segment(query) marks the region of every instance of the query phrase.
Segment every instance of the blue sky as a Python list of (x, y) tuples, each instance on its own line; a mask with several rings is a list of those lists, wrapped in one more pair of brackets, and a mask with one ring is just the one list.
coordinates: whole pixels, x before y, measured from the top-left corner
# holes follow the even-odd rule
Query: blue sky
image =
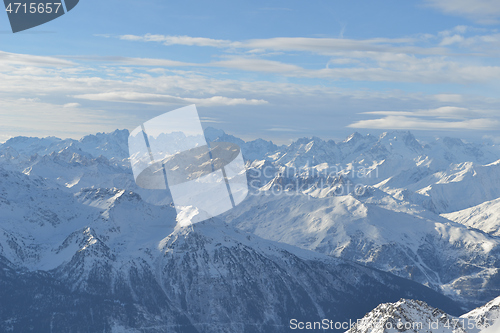
[(314, 135), (338, 140), (355, 131), (374, 134), (393, 129), (411, 130), (419, 137), (429, 139), (445, 135), (474, 140), (500, 143), (499, 83), (500, 5), (497, 0), (347, 1), (148, 1), (82, 0), (76, 8), (58, 19), (28, 31), (12, 34), (6, 14), (0, 16), (0, 141), (16, 135), (37, 136), (81, 137), (86, 134), (123, 128), (132, 129), (152, 117), (188, 104), (196, 104), (205, 126), (212, 126), (246, 139), (261, 137), (283, 143), (295, 138)]

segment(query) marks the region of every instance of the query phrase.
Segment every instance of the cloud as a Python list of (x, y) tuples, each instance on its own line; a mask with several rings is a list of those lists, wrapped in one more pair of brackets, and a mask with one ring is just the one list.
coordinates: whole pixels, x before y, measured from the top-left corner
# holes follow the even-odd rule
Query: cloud
[(348, 127), (352, 128), (375, 129), (387, 129), (410, 130), (497, 130), (500, 125), (500, 121), (493, 119), (474, 119), (459, 121), (440, 121), (423, 119), (414, 117), (402, 116), (388, 116), (380, 119), (362, 120), (349, 125)]
[(133, 57), (113, 56), (65, 56), (64, 58), (68, 59), (84, 61), (88, 61), (108, 63), (113, 64), (122, 64), (136, 66), (147, 66), (170, 67), (183, 67), (196, 66), (200, 64), (188, 63), (184, 62), (165, 59), (151, 58), (137, 58)]
[(441, 11), (446, 14), (462, 16), (482, 24), (496, 24), (499, 22), (500, 14), (500, 8), (498, 0), (425, 0), (426, 4)]
[(129, 126), (138, 121), (133, 117), (126, 117), (119, 114), (112, 114), (98, 110), (74, 108), (65, 108), (64, 106), (33, 100), (11, 100), (0, 97), (0, 117), (2, 121), (0, 124), (0, 141), (7, 139), (11, 136), (23, 135), (26, 136), (38, 136), (42, 137), (52, 135), (63, 137), (79, 138), (90, 133), (114, 131), (118, 124)]
[(258, 105), (267, 104), (267, 101), (263, 100), (240, 98), (231, 98), (220, 96), (215, 96), (208, 98), (183, 98), (169, 95), (133, 92), (108, 92), (110, 93), (87, 94), (76, 95), (72, 97), (95, 101), (119, 102), (138, 103), (156, 105), (167, 105), (190, 104), (195, 104), (201, 106), (223, 106), (246, 105)]
[(10, 135), (0, 134), (0, 144), (5, 142), (9, 139), (13, 137)]
[(462, 119), (471, 118), (474, 116), (478, 116), (488, 114), (487, 112), (483, 111), (474, 111), (467, 108), (461, 107), (449, 106), (439, 107), (440, 108), (422, 110), (412, 111), (377, 111), (363, 112), (362, 114), (376, 115), (399, 116), (427, 117), (432, 117), (442, 119), (448, 118), (449, 119)]
[(377, 38), (361, 40), (338, 38), (316, 38), (294, 37), (278, 37), (280, 38), (258, 39), (241, 42), (240, 47), (252, 49), (262, 49), (278, 51), (293, 51), (310, 52), (325, 55), (335, 55), (339, 52), (344, 53), (348, 51), (373, 52), (405, 53), (420, 54), (437, 54), (442, 55), (447, 53), (446, 49), (437, 47), (427, 48), (414, 47), (412, 44), (417, 41), (413, 38)]
[[(123, 95), (107, 96), (124, 101), (130, 101), (154, 103), (202, 103), (206, 105), (259, 105), (278, 96), (326, 96), (355, 95), (361, 98), (407, 98), (390, 91), (378, 93), (376, 89), (360, 91), (341, 89), (321, 81), (309, 81), (303, 84), (296, 80), (294, 84), (287, 83), (289, 77), (313, 79), (403, 82), (427, 82), (431, 83), (448, 82), (492, 82), (497, 80), (500, 75), (500, 67), (488, 66), (463, 66), (438, 59), (434, 62), (430, 59), (420, 59), (406, 55), (377, 54), (381, 67), (339, 67), (316, 69), (307, 69), (297, 65), (271, 60), (247, 57), (228, 57), (222, 60), (200, 65), (189, 63), (189, 71), (169, 69), (170, 65), (187, 65), (162, 59), (115, 57), (81, 58), (85, 65), (77, 64), (73, 67), (59, 67), (46, 69), (42, 72), (26, 69), (32, 66), (27, 66), (6, 70), (0, 69), (0, 93), (13, 98), (39, 98), (43, 95), (73, 96), (82, 95), (104, 98), (103, 93), (120, 92), (132, 92), (143, 95)], [(213, 70), (220, 68), (253, 72), (272, 73), (282, 77), (278, 80), (266, 80), (258, 77), (256, 80), (228, 79), (234, 72), (213, 74)], [(438, 94), (429, 96), (429, 100), (445, 103), (462, 103), (464, 98), (459, 94)], [(153, 67), (155, 73), (148, 73), (148, 70), (140, 67)], [(62, 105), (75, 102), (71, 100), (63, 100)], [(102, 61), (109, 62), (106, 66), (98, 63)], [(87, 60), (96, 60), (97, 64), (91, 62)], [(165, 68), (156, 68), (163, 64)], [(288, 103), (283, 99), (282, 104)], [(134, 67), (123, 67), (129, 65)]]
[(221, 48), (225, 48), (234, 46), (238, 44), (227, 40), (220, 40), (200, 37), (180, 36), (157, 35), (151, 34), (147, 34), (142, 36), (132, 35), (125, 35), (119, 36), (120, 39), (125, 40), (133, 41), (154, 42), (159, 42), (165, 45), (174, 45), (197, 46), (203, 46)]
[(447, 53), (446, 48), (436, 47), (417, 47), (412, 45), (418, 41), (414, 38), (377, 38), (361, 40), (338, 38), (318, 38), (296, 37), (283, 37), (263, 39), (256, 39), (241, 41), (220, 40), (200, 37), (161, 35), (155, 35), (147, 34), (142, 36), (134, 35), (126, 35), (118, 36), (119, 39), (131, 41), (158, 42), (167, 45), (206, 46), (207, 47), (245, 49), (255, 52), (255, 49), (262, 53), (264, 50), (281, 51), (291, 51), (308, 52), (326, 55), (334, 55), (340, 52), (352, 51), (371, 52), (387, 52), (420, 54), (433, 55), (443, 55)]
[(396, 129), (419, 130), (457, 130), (461, 129), (474, 130), (497, 130), (500, 123), (500, 119), (495, 118), (495, 112), (490, 112), (482, 110), (472, 110), (462, 107), (448, 106), (432, 109), (428, 109), (412, 111), (376, 111), (364, 112), (360, 114), (375, 116), (384, 116), (383, 118), (362, 120), (352, 123), (347, 127), (356, 128), (379, 129)]
[(262, 59), (251, 58), (237, 57), (233, 57), (233, 58), (226, 60), (211, 63), (209, 66), (213, 66), (226, 68), (237, 69), (248, 71), (266, 72), (277, 73), (281, 73), (289, 75), (294, 75), (295, 72), (299, 77), (301, 73), (307, 72), (299, 66), (290, 64), (286, 64), (281, 62)]
[[(439, 32), (434, 38), (441, 39), (439, 45), (450, 49), (455, 48), (455, 52), (459, 51), (461, 53), (465, 51), (468, 56), (483, 56), (481, 57), (488, 56), (497, 59), (498, 57), (498, 48), (500, 45), (500, 35), (496, 29), (489, 29), (466, 26), (460, 25), (462, 26), (457, 26), (452, 29)], [(459, 53), (457, 53), (453, 56), (458, 56)]]
[(68, 104), (64, 104), (63, 107), (66, 108), (77, 108), (81, 106), (79, 103), (66, 103)]
[[(495, 144), (500, 144), (500, 136), (485, 135), (482, 137), (484, 140), (488, 140)], [(500, 321), (499, 324), (500, 326)]]
[(297, 129), (281, 127), (272, 127), (265, 130), (272, 132), (298, 132), (298, 130)]
[(418, 111), (416, 114), (424, 116), (428, 116), (442, 118), (449, 118), (454, 119), (467, 118), (480, 113), (481, 112), (472, 111), (467, 108), (462, 107), (450, 106), (445, 106), (434, 109)]
[[(53, 96), (64, 100), (60, 105), (75, 102), (67, 99), (67, 96), (82, 95), (88, 94), (93, 95), (114, 92), (131, 92), (147, 94), (150, 99), (156, 95), (161, 96), (161, 102), (165, 102), (167, 98), (176, 102), (182, 102), (182, 99), (199, 100), (205, 103), (220, 104), (241, 103), (260, 105), (270, 97), (293, 95), (334, 95), (338, 89), (317, 85), (306, 85), (260, 80), (247, 81), (220, 77), (215, 78), (209, 73), (165, 70), (151, 74), (137, 68), (133, 68), (133, 73), (124, 74), (121, 69), (122, 64), (118, 62), (118, 66), (96, 66), (85, 72), (64, 73), (62, 69), (49, 70), (41, 74), (36, 71), (17, 72), (12, 70), (8, 71), (0, 71), (0, 94), (10, 99), (23, 98), (43, 98), (40, 96)], [(224, 95), (227, 99), (215, 97)], [(212, 98), (210, 102), (207, 96)]]
[(116, 57), (80, 57), (87, 60), (135, 66), (160, 67), (170, 68), (175, 67), (202, 68), (208, 69), (213, 68), (238, 69), (251, 72), (274, 73), (289, 77), (321, 79), (333, 79), (338, 80), (345, 79), (357, 81), (381, 81), (404, 82), (437, 83), (456, 83), (460, 84), (477, 83), (484, 83), (496, 81), (500, 75), (500, 66), (493, 66), (465, 64), (440, 57), (434, 57), (418, 58), (414, 56), (405, 54), (353, 52), (341, 55), (343, 60), (339, 65), (346, 65), (345, 57), (349, 57), (351, 63), (356, 65), (351, 67), (334, 67), (335, 61), (330, 60), (326, 63), (325, 68), (315, 69), (307, 69), (300, 66), (279, 61), (251, 57), (237, 56), (228, 57), (224, 60), (202, 63), (187, 63), (164, 59)]
[(457, 43), (463, 42), (465, 39), (463, 36), (456, 34), (452, 36), (450, 36), (444, 37), (440, 44), (441, 45), (445, 46), (450, 45)]
[(448, 103), (450, 102), (455, 103), (459, 103), (463, 101), (463, 96), (459, 94), (437, 94), (433, 96), (436, 100), (440, 102), (444, 102)]
[(51, 67), (75, 66), (76, 64), (70, 61), (53, 57), (43, 56), (39, 56), (23, 54), (19, 54), (0, 51), (0, 62), (3, 66), (7, 64), (14, 65), (32, 66)]
[[(414, 82), (429, 84), (447, 83), (462, 84), (494, 82), (500, 75), (500, 65), (485, 55), (497, 58), (497, 47), (500, 43), (499, 33), (467, 37), (462, 34), (480, 30), (465, 26), (457, 26), (449, 30), (440, 32), (436, 35), (419, 35), (411, 37), (362, 39), (285, 37), (236, 41), (184, 36), (155, 35), (147, 34), (142, 36), (126, 35), (118, 38), (134, 41), (157, 42), (169, 45), (209, 46), (239, 52), (238, 56), (223, 55), (224, 59), (202, 63), (188, 63), (165, 59), (131, 58), (108, 58), (104, 61), (117, 61), (128, 65), (203, 68), (209, 69), (214, 67), (243, 70), (251, 72), (272, 73), (288, 77), (361, 81)], [(314, 55), (320, 58), (315, 65), (309, 65), (305, 68), (296, 63), (286, 62), (286, 57), (292, 56), (299, 52)], [(325, 63), (324, 55), (331, 58)], [(279, 56), (279, 60), (269, 58)]]
[[(500, 101), (494, 97), (476, 96), (453, 93), (453, 86), (426, 90), (432, 93), (412, 92), (414, 87), (395, 85), (392, 91), (390, 85), (350, 85), (338, 84), (332, 80), (361, 81), (459, 83), (496, 81), (500, 70), (494, 66), (483, 66), (475, 59), (467, 63), (450, 61), (448, 56), (429, 56), (423, 57), (402, 53), (362, 51), (340, 51), (336, 57), (321, 57), (321, 62), (302, 64), (287, 62), (287, 55), (269, 59), (267, 55), (224, 55), (214, 60), (211, 56), (206, 63), (187, 63), (167, 59), (75, 56), (60, 58), (46, 57), (42, 59), (19, 56), (10, 58), (26, 59), (3, 68), (0, 60), (0, 99), (5, 98), (9, 103), (0, 102), (1, 109), (16, 110), (2, 115), (1, 133), (11, 135), (26, 133), (38, 133), (77, 137), (81, 133), (89, 133), (127, 127), (132, 128), (152, 116), (164, 112), (165, 106), (195, 104), (202, 106), (208, 121), (221, 123), (221, 118), (226, 126), (240, 126), (239, 131), (245, 132), (247, 127), (258, 136), (272, 135), (271, 139), (293, 135), (310, 135), (334, 131), (347, 131), (346, 127), (379, 128), (409, 126), (414, 128), (449, 129), (463, 128), (483, 130), (499, 125), (495, 113), (479, 111), (498, 109)], [(378, 111), (360, 116), (360, 112), (377, 109), (404, 110), (410, 104), (417, 111)], [(444, 35), (432, 37), (437, 44)], [(449, 35), (457, 34), (465, 29), (455, 29)], [(242, 70), (249, 71), (252, 75), (240, 75)], [(262, 127), (262, 118), (266, 119), (267, 126)], [(137, 112), (138, 103), (143, 112)], [(38, 62), (51, 65), (34, 65)], [(236, 107), (223, 108), (224, 104)], [(42, 132), (43, 127), (51, 130)], [(478, 132), (480, 136), (488, 133)], [(440, 94), (435, 91), (449, 92)]]

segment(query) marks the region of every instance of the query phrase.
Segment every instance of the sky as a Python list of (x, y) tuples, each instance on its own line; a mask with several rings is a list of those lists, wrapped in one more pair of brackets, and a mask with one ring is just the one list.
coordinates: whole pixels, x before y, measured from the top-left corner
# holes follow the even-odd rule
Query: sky
[(496, 0), (369, 0), (254, 1), (82, 0), (73, 10), (53, 21), (29, 30), (13, 34), (6, 13), (0, 15), (0, 143), (13, 136), (49, 136), (79, 138), (85, 135), (125, 128), (131, 130), (148, 120), (169, 111), (192, 104), (197, 106), (204, 127), (212, 126), (247, 140), (262, 138), (282, 143), (301, 137), (317, 136), (326, 139), (341, 140), (353, 132), (378, 134), (392, 130), (411, 130), (419, 139), (430, 140), (439, 136), (459, 137), (471, 141), (500, 144), (500, 3)]

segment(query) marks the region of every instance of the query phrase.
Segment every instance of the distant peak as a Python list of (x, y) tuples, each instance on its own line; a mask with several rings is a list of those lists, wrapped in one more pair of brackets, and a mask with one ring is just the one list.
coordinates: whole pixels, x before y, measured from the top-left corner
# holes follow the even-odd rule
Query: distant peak
[(301, 145), (299, 144), (307, 144), (314, 140), (313, 138), (304, 137), (297, 139), (298, 140), (294, 143)]
[(23, 144), (21, 143), (27, 144), (39, 142), (43, 142), (50, 143), (59, 141), (63, 141), (61, 139), (53, 136), (49, 136), (40, 138), (36, 137), (18, 136), (14, 137), (11, 137), (4, 143), (6, 147), (7, 146), (17, 144)]
[(343, 142), (345, 143), (349, 143), (349, 142), (353, 143), (358, 141), (364, 138), (363, 137), (359, 132), (354, 132), (346, 138)]
[(129, 134), (129, 130), (127, 129), (117, 129), (112, 132), (107, 132), (109, 133), (103, 132), (99, 132), (95, 134), (90, 134), (85, 136), (78, 141), (82, 142), (91, 139), (93, 139), (105, 137), (111, 137), (128, 138)]
[(216, 129), (212, 127), (207, 127), (204, 131), (205, 136), (208, 141), (213, 141), (218, 138), (223, 136), (226, 134), (223, 130), (219, 129)]
[(414, 138), (413, 134), (408, 130), (393, 130), (395, 131), (391, 131), (385, 132), (380, 135), (380, 139), (387, 137), (388, 138), (403, 138), (410, 137)]
[(128, 129), (116, 129), (115, 131), (111, 133), (112, 135), (119, 136), (126, 136), (127, 136), (127, 138), (130, 133)]
[(444, 137), (443, 139), (443, 143), (448, 147), (450, 148), (454, 146), (464, 146), (464, 142), (461, 139), (448, 137)]

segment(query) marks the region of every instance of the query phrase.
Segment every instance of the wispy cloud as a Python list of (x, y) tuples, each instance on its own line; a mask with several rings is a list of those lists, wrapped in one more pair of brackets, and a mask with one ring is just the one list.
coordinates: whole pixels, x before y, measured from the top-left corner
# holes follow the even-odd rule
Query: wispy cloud
[(0, 134), (0, 144), (3, 143), (12, 137), (11, 135)]
[(374, 115), (399, 115), (403, 116), (426, 117), (441, 118), (458, 119), (462, 119), (471, 118), (477, 116), (491, 114), (492, 112), (481, 111), (471, 110), (467, 108), (454, 106), (446, 106), (433, 109), (422, 110), (412, 111), (375, 111), (365, 112), (361, 114)]
[(263, 59), (254, 58), (238, 57), (233, 57), (226, 60), (218, 61), (206, 65), (226, 68), (237, 69), (248, 71), (252, 71), (272, 73), (281, 73), (290, 76), (300, 76), (305, 74), (306, 70), (299, 66), (291, 64), (287, 64), (282, 62)]
[(482, 137), (484, 140), (488, 140), (495, 144), (500, 144), (500, 136), (485, 135)]
[(109, 93), (87, 94), (75, 95), (74, 98), (96, 101), (119, 102), (137, 103), (155, 105), (168, 105), (191, 104), (196, 104), (200, 106), (223, 106), (246, 105), (258, 105), (267, 104), (267, 101), (263, 100), (240, 98), (231, 98), (220, 96), (215, 96), (207, 98), (195, 98), (179, 97), (161, 94), (157, 94), (133, 92), (107, 92)]
[(228, 40), (220, 40), (200, 37), (180, 36), (157, 35), (151, 34), (147, 34), (142, 36), (132, 35), (123, 35), (119, 36), (120, 39), (125, 40), (134, 41), (153, 42), (157, 42), (161, 43), (165, 45), (174, 45), (197, 46), (202, 46), (223, 48), (232, 47), (236, 46), (239, 43), (232, 42)]
[(380, 119), (362, 120), (347, 126), (351, 128), (376, 129), (387, 129), (410, 130), (496, 130), (500, 125), (500, 121), (493, 119), (473, 119), (461, 121), (439, 121), (403, 116), (388, 116)]
[[(2, 110), (18, 102), (16, 109), (27, 110), (25, 115), (33, 115), (37, 107), (55, 119), (65, 112), (85, 124), (101, 121), (95, 108), (99, 106), (109, 118), (104, 118), (99, 126), (125, 127), (145, 120), (132, 116), (112, 123), (113, 115), (137, 112), (138, 104), (145, 112), (141, 116), (147, 117), (178, 105), (195, 104), (203, 107), (207, 121), (228, 124), (235, 120), (243, 126), (251, 125), (262, 133), (272, 133), (276, 136), (292, 133), (299, 135), (309, 128), (362, 128), (385, 129), (396, 128), (446, 130), (468, 129), (485, 131), (498, 129), (500, 118), (493, 113), (480, 110), (497, 110), (500, 102), (493, 97), (485, 98), (479, 89), (474, 90), (480, 96), (472, 97), (464, 93), (468, 84), (489, 89), (499, 81), (500, 69), (495, 51), (500, 42), (499, 34), (492, 30), (458, 26), (446, 31), (400, 38), (376, 38), (360, 40), (328, 38), (277, 38), (236, 41), (198, 37), (153, 35), (135, 36), (121, 36), (123, 42), (145, 42), (187, 46), (199, 57), (191, 57), (189, 62), (176, 60), (174, 51), (171, 59), (143, 58), (119, 56), (35, 56), (2, 52), (0, 56), (0, 97), (9, 102), (1, 105)], [(19, 118), (8, 118), (6, 110), (1, 119), (10, 126), (8, 134), (48, 125), (41, 114), (26, 122)], [(80, 128), (68, 118), (77, 133), (98, 131), (84, 126)], [(54, 122), (51, 127), (62, 126), (67, 132), (69, 127)], [(212, 48), (209, 52), (199, 52), (199, 47)], [(427, 93), (421, 93), (422, 84), (433, 84), (425, 87)], [(400, 111), (382, 111), (362, 112), (375, 109)], [(266, 119), (267, 126), (262, 127), (262, 118)], [(298, 122), (303, 127), (293, 130)]]
[(81, 106), (79, 103), (67, 103), (62, 106), (65, 108), (77, 108)]
[[(355, 52), (342, 54), (339, 62), (334, 59), (327, 62), (324, 68), (316, 69), (307, 69), (298, 65), (278, 61), (245, 56), (226, 56), (224, 60), (214, 61), (206, 63), (189, 63), (163, 59), (115, 57), (79, 57), (84, 60), (135, 66), (159, 67), (172, 68), (178, 67), (193, 68), (220, 68), (241, 70), (250, 72), (273, 73), (289, 77), (338, 80), (345, 79), (359, 81), (413, 82), (426, 83), (453, 83), (457, 84), (484, 83), (496, 81), (500, 75), (500, 66), (469, 64), (449, 60), (443, 57), (434, 57), (418, 58), (414, 56), (405, 54), (379, 53), (359, 53)], [(351, 64), (352, 66), (344, 67)]]
[(44, 56), (40, 56), (24, 54), (11, 53), (2, 51), (0, 51), (0, 65), (18, 65), (29, 66), (52, 67), (58, 67), (75, 66), (75, 63), (67, 60), (54, 57)]
[(272, 132), (298, 132), (298, 130), (297, 129), (282, 127), (272, 127), (265, 130)]
[(90, 133), (106, 131), (112, 131), (117, 128), (117, 124), (128, 125), (135, 119), (118, 114), (112, 114), (98, 110), (86, 108), (70, 108), (55, 104), (34, 100), (12, 100), (0, 98), (1, 107), (0, 110), (0, 116), (2, 120), (0, 124), (0, 142), (5, 140), (14, 135), (37, 136), (42, 136), (56, 135), (63, 137), (79, 138)]
[(447, 103), (459, 103), (463, 102), (463, 96), (459, 94), (437, 94), (433, 96), (436, 100), (437, 101)]
[(435, 47), (422, 48), (411, 45), (417, 41), (415, 38), (378, 38), (359, 40), (339, 38), (327, 38), (281, 37), (280, 38), (258, 39), (245, 41), (240, 44), (240, 47), (253, 49), (258, 48), (277, 51), (292, 51), (311, 52), (324, 55), (335, 55), (339, 52), (344, 53), (348, 51), (373, 52), (407, 53), (418, 54), (437, 54), (441, 55), (446, 54), (447, 50), (443, 48)]
[[(466, 33), (479, 32), (480, 29), (458, 26), (452, 29), (440, 32), (435, 35), (418, 35), (410, 37), (360, 39), (288, 37), (236, 41), (184, 36), (154, 35), (148, 34), (142, 36), (130, 35), (119, 36), (122, 40), (162, 43), (166, 45), (182, 45), (212, 47), (225, 51), (238, 50), (235, 55), (229, 56), (225, 53), (221, 55), (222, 60), (203, 63), (187, 63), (164, 59), (117, 58), (113, 60), (131, 65), (150, 66), (223, 68), (265, 73), (272, 73), (289, 77), (340, 80), (402, 82), (467, 84), (472, 83), (485, 83), (496, 81), (500, 73), (500, 67), (497, 62), (491, 61), (491, 57), (498, 57), (494, 53), (500, 43), (500, 34), (484, 31), (483, 35), (465, 36)], [(316, 66), (305, 67), (293, 62), (295, 53), (306, 53), (317, 57)], [(328, 61), (323, 60), (325, 56), (331, 57)]]
[[(486, 47), (497, 46), (500, 42), (500, 34), (495, 30), (460, 25), (453, 28), (439, 32), (435, 35), (429, 34), (418, 34), (410, 37), (392, 38), (353, 39), (339, 38), (282, 37), (262, 39), (253, 39), (240, 41), (222, 40), (200, 37), (161, 35), (124, 35), (115, 37), (123, 40), (161, 43), (168, 46), (178, 45), (210, 47), (235, 50), (239, 50), (248, 54), (256, 54), (263, 53), (267, 55), (280, 54), (284, 52), (305, 52), (318, 55), (351, 58), (372, 58), (376, 60), (382, 57), (404, 55), (416, 56), (451, 57), (467, 54), (471, 56), (478, 55), (483, 52)], [(453, 49), (458, 44), (462, 49)]]
[(87, 61), (98, 62), (116, 65), (117, 64), (121, 64), (133, 66), (147, 66), (170, 67), (180, 67), (199, 66), (199, 64), (177, 61), (165, 59), (153, 58), (137, 58), (133, 57), (113, 56), (64, 56), (65, 59), (69, 59), (77, 61)]
[(497, 0), (425, 0), (426, 4), (439, 10), (446, 14), (462, 16), (472, 20), (478, 23), (487, 24), (496, 24), (499, 22), (500, 14), (500, 7)]
[(142, 36), (136, 35), (122, 35), (117, 37), (123, 40), (149, 42), (157, 42), (167, 45), (203, 46), (221, 48), (233, 48), (255, 50), (290, 51), (310, 52), (325, 55), (334, 55), (338, 52), (354, 51), (369, 52), (390, 52), (403, 53), (443, 55), (447, 53), (446, 48), (436, 47), (417, 47), (412, 45), (419, 40), (412, 38), (377, 38), (360, 40), (339, 38), (317, 38), (295, 37), (285, 37), (262, 39), (255, 39), (243, 41), (220, 40), (200, 37), (161, 35), (155, 35), (147, 34)]
[(468, 108), (452, 106), (446, 106), (433, 109), (412, 111), (374, 111), (361, 113), (365, 115), (376, 116), (383, 116), (382, 118), (361, 120), (347, 126), (353, 128), (380, 129), (395, 129), (418, 130), (456, 130), (460, 129), (469, 130), (496, 130), (500, 124), (500, 119), (493, 111), (475, 110), (469, 110)]

